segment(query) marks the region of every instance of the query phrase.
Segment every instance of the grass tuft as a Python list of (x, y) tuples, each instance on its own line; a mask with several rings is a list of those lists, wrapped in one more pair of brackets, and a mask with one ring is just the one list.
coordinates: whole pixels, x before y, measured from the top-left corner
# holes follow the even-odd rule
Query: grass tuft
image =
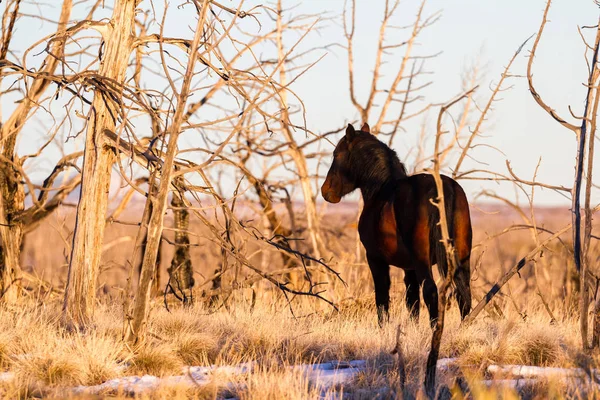
[(78, 385), (83, 384), (85, 375), (81, 369), (81, 365), (74, 359), (69, 357), (65, 354), (47, 354), (28, 357), (17, 364), (16, 375), (22, 379), (27, 378), (34, 382), (49, 386), (55, 386)]
[(145, 374), (158, 376), (173, 375), (180, 375), (183, 365), (180, 360), (170, 347), (163, 344), (158, 345), (149, 343), (143, 346), (137, 350), (131, 359), (131, 364), (127, 371), (129, 374), (136, 375), (145, 375)]
[(209, 365), (215, 363), (219, 352), (218, 341), (216, 338), (208, 334), (198, 333), (190, 333), (184, 332), (177, 335), (173, 341), (175, 352), (184, 365), (191, 366)]

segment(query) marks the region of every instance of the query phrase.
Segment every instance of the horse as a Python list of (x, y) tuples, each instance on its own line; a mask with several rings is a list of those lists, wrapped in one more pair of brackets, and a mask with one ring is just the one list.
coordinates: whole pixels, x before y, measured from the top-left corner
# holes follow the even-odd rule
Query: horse
[[(418, 318), (420, 309), (420, 287), (429, 313), (432, 328), (438, 319), (438, 292), (432, 273), (432, 266), (436, 263), (441, 276), (446, 276), (448, 263), (439, 225), (439, 209), (431, 202), (438, 197), (434, 176), (425, 173), (409, 175), (404, 165), (392, 149), (372, 135), (366, 122), (358, 132), (350, 123), (333, 152), (333, 161), (321, 189), (322, 196), (328, 203), (337, 203), (346, 195), (358, 188), (362, 194), (364, 206), (359, 220), (358, 231), (364, 248), (374, 284), (378, 319), (380, 326), (389, 319), (390, 264), (403, 269), (406, 288), (406, 304), (412, 317)], [(453, 277), (454, 292), (463, 320), (471, 310), (470, 268), (470, 256), (472, 245), (472, 231), (469, 207), (466, 195), (461, 186), (452, 178), (441, 175), (449, 235), (455, 249), (457, 263)]]

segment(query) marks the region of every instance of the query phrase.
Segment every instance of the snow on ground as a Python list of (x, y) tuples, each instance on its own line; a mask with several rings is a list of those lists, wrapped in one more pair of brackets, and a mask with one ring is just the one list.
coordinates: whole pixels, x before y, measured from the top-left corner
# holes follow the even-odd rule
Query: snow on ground
[(185, 385), (191, 386), (206, 385), (211, 382), (211, 376), (215, 374), (230, 376), (244, 374), (250, 372), (255, 364), (252, 363), (244, 363), (236, 366), (204, 367), (199, 366), (185, 367), (182, 375), (160, 378), (152, 375), (136, 376), (129, 376), (110, 380), (102, 384), (93, 386), (79, 386), (74, 388), (73, 392), (77, 393), (94, 394), (109, 393), (119, 391), (132, 394), (137, 394), (156, 389), (158, 387)]
[[(64, 390), (76, 394), (88, 394), (93, 395), (119, 392), (135, 395), (154, 390), (159, 387), (188, 386), (204, 386), (211, 382), (214, 375), (227, 378), (248, 373), (257, 367), (257, 363), (245, 363), (233, 366), (195, 366), (183, 368), (182, 375), (172, 376), (162, 378), (150, 375), (138, 376), (129, 376), (113, 379), (95, 386), (79, 386)], [(600, 377), (600, 371), (593, 370), (588, 373), (580, 368), (564, 368), (542, 367), (519, 365), (492, 365), (487, 368), (488, 374), (499, 379), (488, 379), (481, 382), (488, 386), (506, 386), (518, 389), (545, 379), (557, 379), (567, 383), (584, 383), (596, 385)], [(340, 361), (315, 364), (304, 364), (288, 367), (293, 370), (300, 371), (312, 385), (323, 391), (333, 386), (350, 382), (360, 372), (366, 370), (367, 364), (366, 360), (354, 360), (352, 361)], [(438, 360), (438, 373), (450, 372), (456, 368), (456, 358), (445, 358)], [(10, 372), (0, 373), (0, 382), (6, 382), (14, 379), (14, 374)]]
[(358, 373), (366, 369), (366, 360), (353, 360), (355, 361), (343, 362), (342, 361), (317, 364), (307, 364), (291, 367), (294, 369), (301, 370), (308, 379), (310, 383), (323, 389), (350, 381)]
[[(136, 376), (129, 376), (110, 380), (102, 384), (93, 386), (80, 386), (73, 388), (73, 393), (98, 394), (120, 391), (131, 394), (138, 394), (155, 389), (159, 387), (183, 385), (194, 386), (198, 385), (202, 386), (211, 382), (211, 377), (216, 374), (230, 376), (244, 374), (250, 372), (255, 365), (251, 362), (235, 366), (207, 367), (185, 367), (182, 375), (160, 378), (152, 375)], [(348, 382), (358, 373), (366, 369), (366, 360), (355, 360), (347, 362), (332, 362), (317, 364), (305, 364), (289, 367), (292, 369), (301, 371), (307, 378), (311, 384), (322, 389), (326, 389), (332, 386)]]

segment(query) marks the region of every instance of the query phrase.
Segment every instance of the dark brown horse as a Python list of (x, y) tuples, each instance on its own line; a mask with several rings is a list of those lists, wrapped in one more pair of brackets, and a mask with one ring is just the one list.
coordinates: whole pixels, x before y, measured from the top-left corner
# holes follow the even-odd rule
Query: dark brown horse
[[(359, 188), (362, 193), (364, 204), (358, 228), (361, 241), (365, 248), (368, 262), (374, 281), (376, 302), (380, 325), (388, 317), (390, 284), (389, 265), (404, 269), (406, 289), (406, 303), (413, 316), (418, 317), (420, 305), (420, 287), (423, 287), (423, 297), (429, 312), (431, 323), (435, 324), (438, 314), (438, 293), (432, 274), (432, 266), (437, 263), (440, 274), (445, 275), (447, 270), (446, 252), (441, 241), (441, 233), (438, 225), (439, 211), (430, 201), (438, 196), (434, 178), (428, 174), (409, 175), (394, 151), (371, 134), (368, 124), (364, 124), (360, 131), (355, 131), (352, 125), (348, 125), (345, 135), (335, 147), (333, 161), (321, 190), (325, 200), (331, 203), (338, 203), (342, 197)], [(470, 278), (470, 257), (472, 242), (472, 232), (468, 202), (464, 192), (457, 182), (446, 176), (442, 177), (449, 233), (454, 245), (459, 263), (453, 277), (455, 293), (463, 320), (470, 311), (471, 305)]]

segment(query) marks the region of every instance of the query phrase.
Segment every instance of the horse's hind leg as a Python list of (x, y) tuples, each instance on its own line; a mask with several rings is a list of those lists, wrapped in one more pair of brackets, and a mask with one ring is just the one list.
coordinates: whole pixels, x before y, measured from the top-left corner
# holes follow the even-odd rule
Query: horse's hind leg
[(461, 260), (461, 265), (457, 269), (454, 275), (455, 293), (461, 315), (461, 319), (463, 319), (470, 313), (472, 298), (471, 300), (470, 281), (470, 262), (468, 256), (465, 260)]
[(455, 244), (456, 254), (460, 263), (457, 267), (453, 279), (454, 280), (456, 297), (463, 320), (469, 313), (471, 308), (470, 271), (470, 257), (472, 246), (472, 230), (468, 203), (464, 192), (457, 184), (457, 193), (454, 210), (453, 221), (453, 233)]
[(438, 317), (438, 292), (437, 287), (433, 278), (430, 268), (423, 265), (418, 267), (417, 271), (417, 275), (422, 282), (423, 292), (423, 298), (428, 309), (430, 318), (430, 322), (432, 327), (436, 324)]
[(375, 297), (377, 309), (379, 326), (381, 326), (389, 320), (389, 292), (391, 283), (390, 281), (389, 268), (388, 264), (379, 260), (378, 259), (367, 254), (368, 263), (373, 277), (375, 290)]
[(419, 281), (415, 272), (415, 271), (405, 271), (404, 280), (406, 287), (406, 305), (408, 310), (413, 318), (418, 319), (420, 311), (420, 288)]

